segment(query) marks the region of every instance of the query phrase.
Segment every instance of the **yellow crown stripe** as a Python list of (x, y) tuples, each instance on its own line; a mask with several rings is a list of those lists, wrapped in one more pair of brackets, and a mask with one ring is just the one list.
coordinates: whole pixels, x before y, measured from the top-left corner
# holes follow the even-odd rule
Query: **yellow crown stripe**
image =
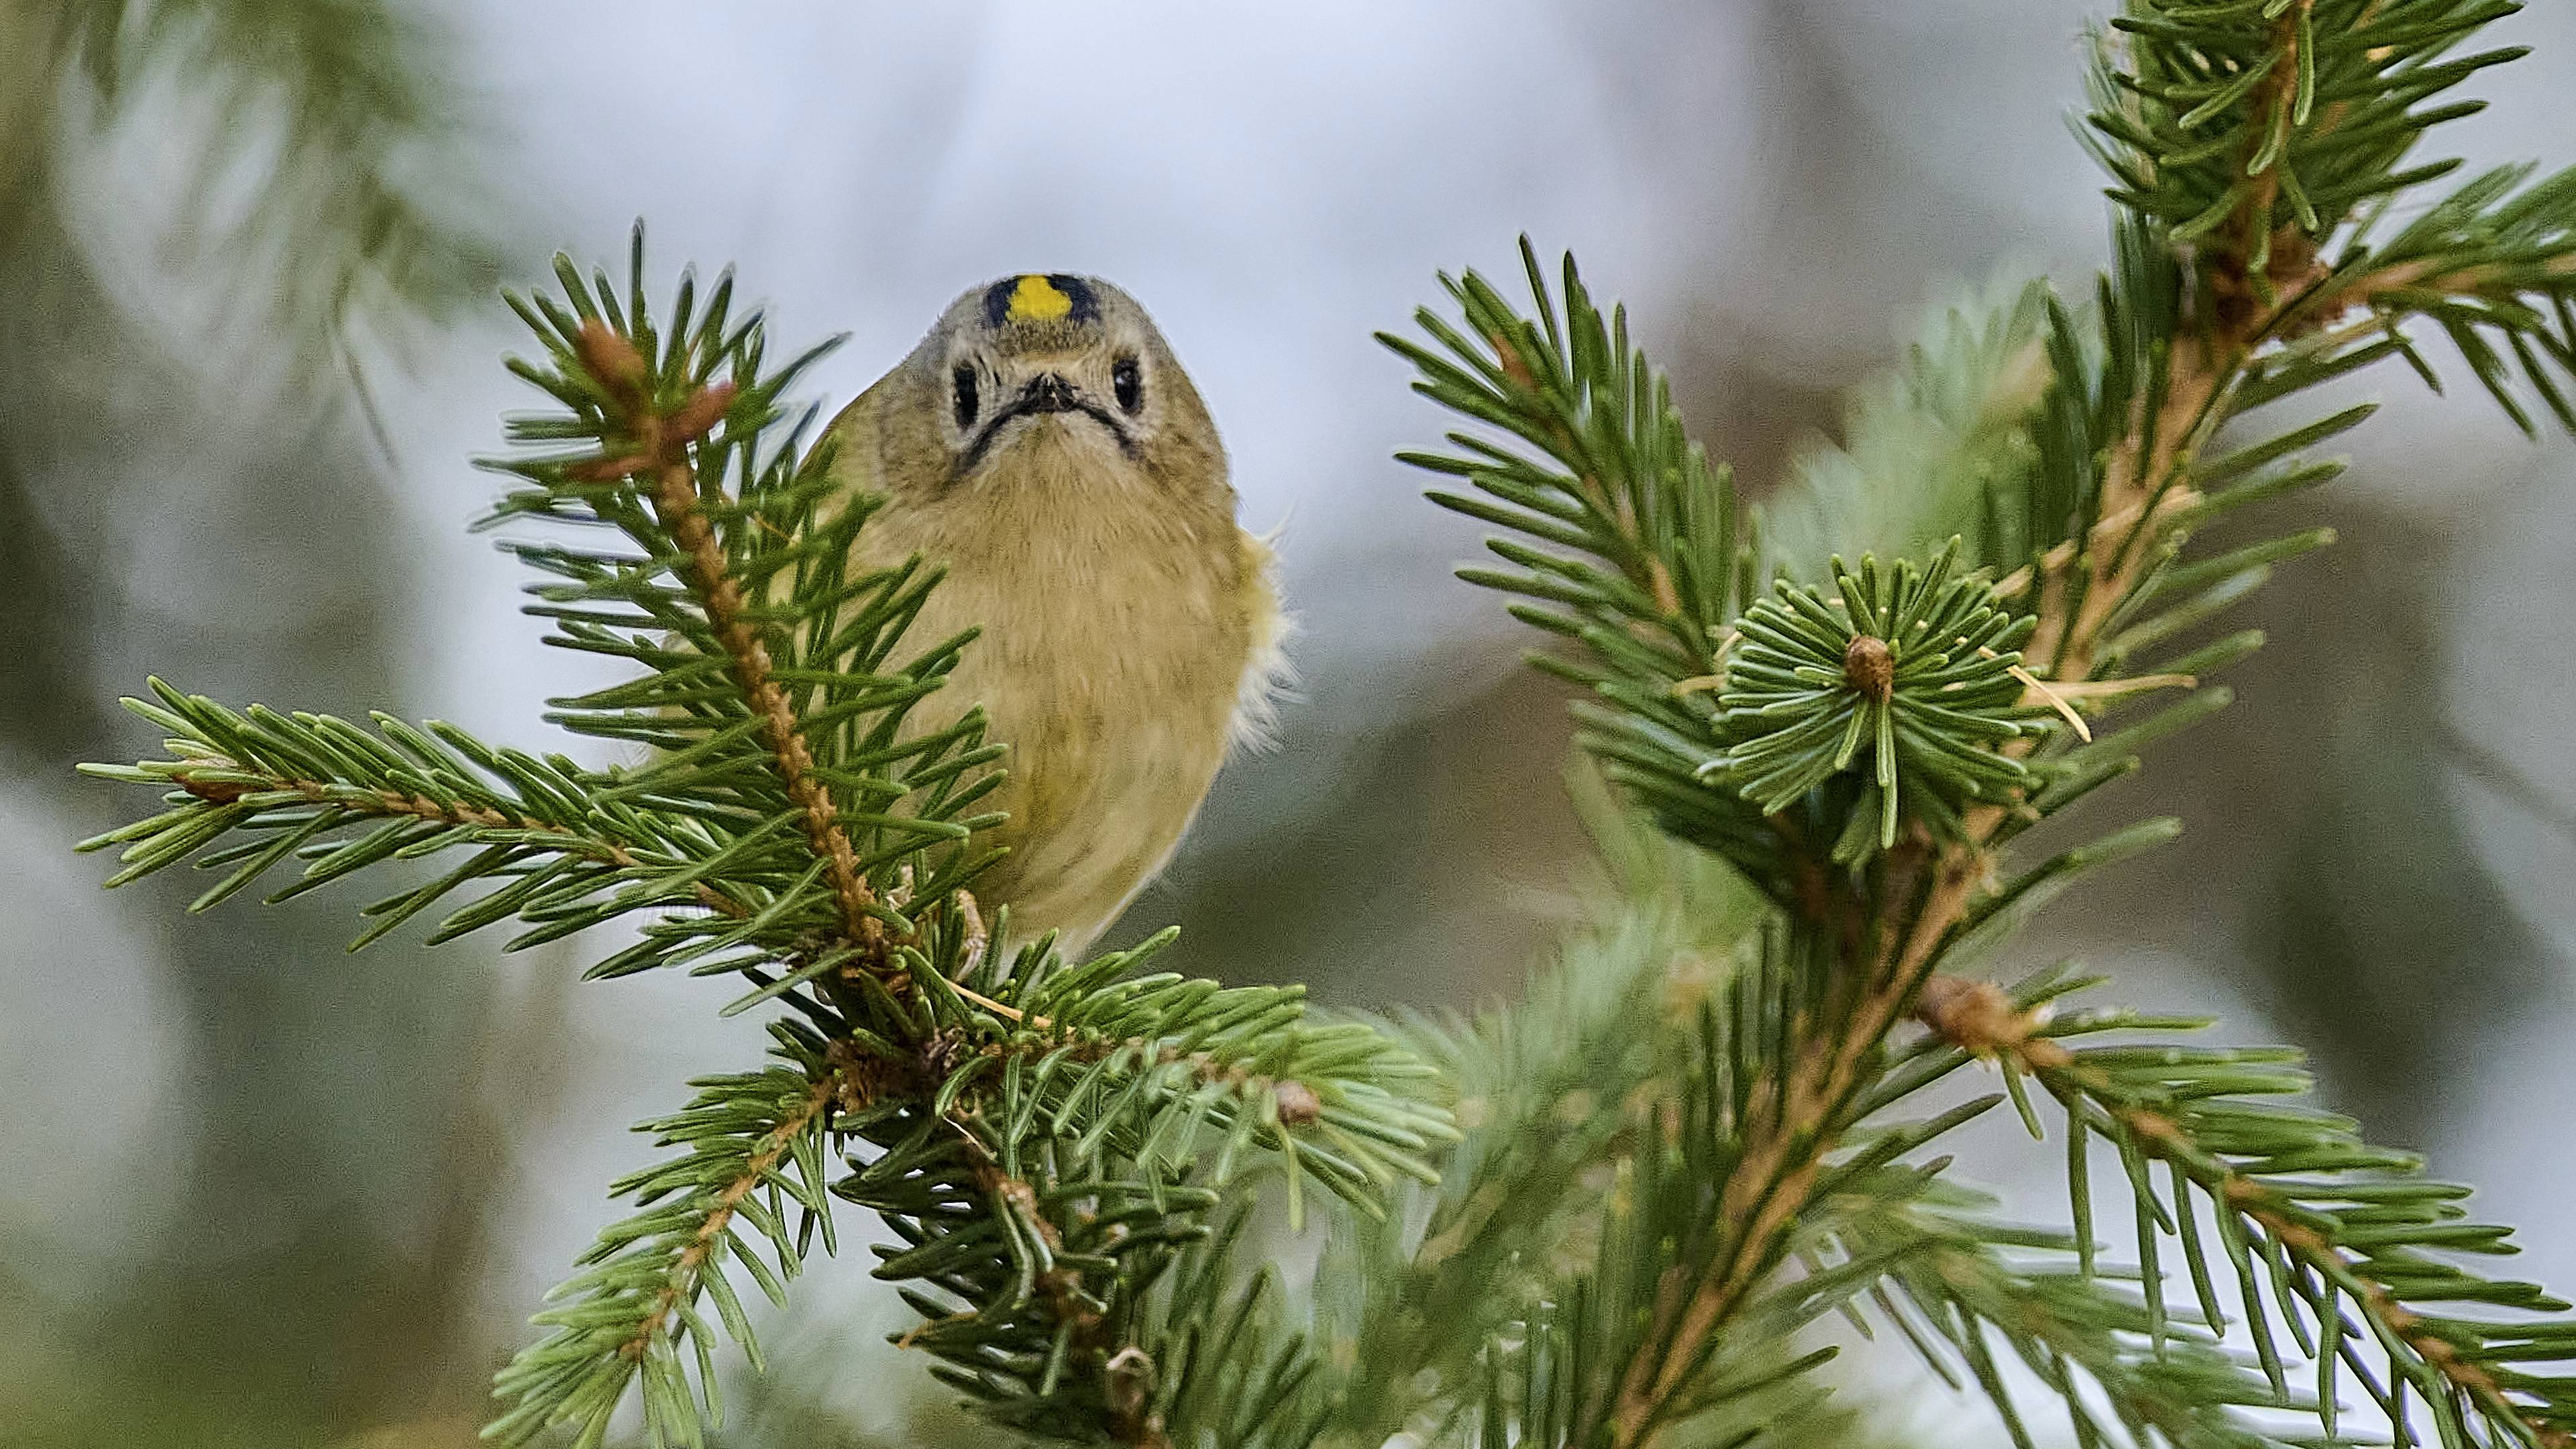
[(1050, 321), (1065, 317), (1072, 309), (1074, 299), (1041, 274), (1026, 274), (1019, 277), (1010, 298), (1006, 316), (1013, 322)]

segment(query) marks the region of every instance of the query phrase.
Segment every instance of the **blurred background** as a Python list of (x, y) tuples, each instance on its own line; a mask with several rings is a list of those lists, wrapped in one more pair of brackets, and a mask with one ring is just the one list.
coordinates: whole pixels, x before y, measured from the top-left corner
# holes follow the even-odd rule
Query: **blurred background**
[[(102, 865), (67, 848), (143, 803), (70, 771), (154, 744), (112, 701), (156, 672), (216, 696), (351, 713), (376, 705), (547, 748), (540, 701), (586, 676), (517, 616), (515, 568), (462, 528), (494, 490), (469, 464), (527, 396), (496, 365), (521, 340), (495, 288), (537, 279), (554, 247), (609, 262), (644, 215), (658, 275), (733, 262), (791, 343), (848, 332), (811, 387), (836, 405), (901, 354), (956, 291), (1010, 270), (1100, 272), (1152, 306), (1224, 426), (1248, 524), (1279, 526), (1301, 684), (1275, 751), (1239, 761), (1128, 932), (1182, 923), (1181, 969), (1308, 982), (1342, 1004), (1461, 1004), (1508, 990), (1549, 939), (1580, 836), (1561, 789), (1565, 719), (1494, 602), (1447, 578), (1477, 530), (1428, 506), (1390, 453), (1446, 425), (1370, 337), (1434, 296), (1436, 268), (1512, 269), (1515, 233), (1581, 254), (1596, 292), (1626, 297), (1706, 444), (1758, 491), (1903, 339), (1921, 300), (2003, 272), (2086, 276), (2102, 249), (2100, 185), (2064, 125), (2079, 97), (2084, 7), (2031, 0), (1477, 0), (1310, 4), (1279, 13), (1176, 3), (717, 6), (599, 0), (5, 0), (0, 14), (0, 1116), (0, 1445), (465, 1447), (534, 1302), (610, 1213), (601, 1186), (648, 1151), (624, 1126), (676, 1104), (684, 1076), (744, 1062), (756, 1027), (715, 1021), (706, 983), (637, 979), (573, 989), (571, 955), (498, 957), (496, 939), (345, 955), (355, 894), (181, 919), (185, 880), (101, 894)], [(2574, 574), (2576, 447), (2521, 438), (2472, 386), (2444, 400), (2387, 373), (2353, 473), (2317, 505), (2344, 543), (2289, 570), (2253, 607), (2274, 646), (2237, 674), (2240, 703), (2091, 816), (2183, 815), (2187, 840), (2056, 909), (2018, 955), (2083, 954), (2144, 1004), (2218, 1009), (2233, 1037), (2293, 1035), (2320, 1053), (2329, 1098), (2484, 1189), (2488, 1213), (2526, 1227), (2534, 1276), (2576, 1284), (2573, 1064), (2576, 836)], [(882, 1337), (900, 1321), (856, 1255), (817, 1267), (721, 1442), (736, 1446), (978, 1443)], [(2442, 135), (2472, 160), (2576, 160), (2576, 11), (2543, 6), (2495, 28), (2538, 54), (2479, 80), (2494, 109)], [(1983, 1408), (1936, 1395), (1913, 1411), (1908, 1442), (1995, 1442)], [(1872, 1361), (1858, 1383), (1903, 1428), (1905, 1367)], [(2015, 1188), (2053, 1215), (2052, 1167), (2037, 1159)]]

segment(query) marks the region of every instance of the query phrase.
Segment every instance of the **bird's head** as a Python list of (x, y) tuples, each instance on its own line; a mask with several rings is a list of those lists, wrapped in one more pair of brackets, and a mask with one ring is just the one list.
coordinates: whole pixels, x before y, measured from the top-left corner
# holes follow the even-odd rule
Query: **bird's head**
[[(901, 439), (889, 439), (911, 472), (937, 475), (901, 480), (946, 492), (998, 480), (1076, 477), (1174, 487), (1223, 476), (1222, 453), (1205, 406), (1146, 312), (1122, 290), (1092, 277), (1032, 273), (1010, 276), (966, 292), (950, 306), (902, 370)], [(880, 429), (894, 421), (881, 411)]]

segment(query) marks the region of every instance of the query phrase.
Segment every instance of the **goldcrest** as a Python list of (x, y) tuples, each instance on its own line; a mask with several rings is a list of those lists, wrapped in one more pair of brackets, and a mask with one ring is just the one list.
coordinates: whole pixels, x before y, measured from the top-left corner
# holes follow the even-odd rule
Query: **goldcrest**
[(1052, 928), (1075, 953), (1107, 926), (1171, 855), (1230, 749), (1265, 723), (1283, 628), (1267, 545), (1238, 526), (1225, 453), (1202, 398), (1145, 311), (1124, 291), (1092, 277), (1026, 273), (960, 296), (913, 352), (835, 418), (835, 468), (850, 486), (888, 500), (860, 535), (861, 563), (878, 567), (917, 554), (947, 570), (908, 633), (927, 640), (982, 626), (946, 687), (915, 708), (914, 733), (943, 727), (980, 702), (992, 738), (1008, 744), (1007, 781), (992, 801), (1009, 816), (997, 835), (1010, 852), (976, 886), (984, 903), (1008, 902), (1019, 940)]

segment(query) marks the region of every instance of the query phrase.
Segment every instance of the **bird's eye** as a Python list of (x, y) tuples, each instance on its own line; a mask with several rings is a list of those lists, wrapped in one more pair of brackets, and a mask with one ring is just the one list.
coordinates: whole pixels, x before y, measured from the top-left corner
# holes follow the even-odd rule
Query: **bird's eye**
[(1128, 414), (1135, 414), (1141, 407), (1143, 399), (1143, 386), (1139, 364), (1134, 357), (1121, 357), (1115, 362), (1112, 372), (1113, 393), (1118, 406)]
[(962, 365), (955, 369), (952, 376), (954, 413), (957, 425), (962, 430), (972, 426), (978, 413), (979, 398), (977, 374), (973, 367)]

